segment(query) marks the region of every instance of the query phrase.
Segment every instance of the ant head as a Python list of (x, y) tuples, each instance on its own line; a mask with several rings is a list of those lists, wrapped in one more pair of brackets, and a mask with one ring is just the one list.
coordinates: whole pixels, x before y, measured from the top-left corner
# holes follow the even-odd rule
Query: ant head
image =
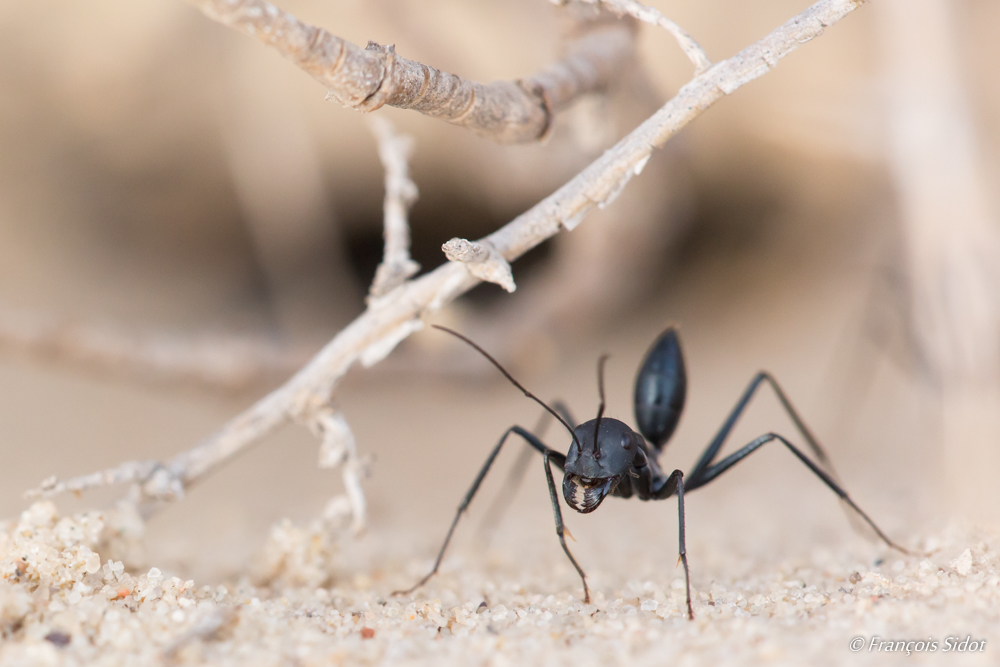
[(574, 441), (567, 454), (564, 470), (563, 492), (566, 502), (578, 512), (585, 513), (594, 511), (608, 494), (628, 472), (634, 450), (631, 429), (624, 423), (614, 419), (602, 419), (605, 407), (603, 372), (608, 355), (602, 355), (598, 362), (598, 386), (600, 403), (596, 419), (584, 423), (573, 430)]
[(567, 504), (578, 512), (585, 513), (594, 511), (604, 499), (630, 471), (637, 456), (642, 456), (638, 435), (626, 423), (610, 418), (602, 418), (598, 428), (597, 419), (586, 422), (575, 429), (575, 439), (568, 451), (564, 468), (563, 493)]
[(589, 421), (574, 429), (568, 423), (559, 413), (526, 389), (506, 371), (502, 365), (477, 344), (461, 334), (440, 325), (432, 326), (458, 338), (475, 349), (491, 363), (515, 386), (555, 417), (572, 435), (573, 441), (566, 459), (563, 487), (564, 496), (568, 504), (582, 514), (595, 510), (603, 500), (627, 474), (635, 474), (631, 467), (634, 461), (645, 460), (641, 444), (643, 437), (635, 433), (624, 423), (614, 419), (602, 419), (605, 406), (603, 379), (603, 369), (608, 355), (602, 356), (598, 363), (598, 382), (600, 405), (596, 419)]

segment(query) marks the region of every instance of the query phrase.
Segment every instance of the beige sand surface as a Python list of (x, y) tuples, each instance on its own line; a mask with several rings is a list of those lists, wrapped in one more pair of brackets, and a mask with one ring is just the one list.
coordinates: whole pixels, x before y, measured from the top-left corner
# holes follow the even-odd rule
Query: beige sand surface
[[(534, 424), (538, 411), (514, 390), (486, 375), (477, 380), (357, 373), (342, 390), (342, 405), (363, 450), (373, 455), (368, 533), (356, 538), (311, 527), (327, 498), (340, 492), (336, 473), (315, 470), (316, 444), (303, 428), (290, 427), (241, 458), (148, 523), (140, 543), (128, 539), (140, 528), (106, 511), (115, 493), (102, 491), (28, 506), (20, 494), (51, 474), (71, 475), (106, 467), (126, 458), (165, 457), (196, 441), (253, 399), (96, 379), (76, 371), (12, 360), (0, 361), (2, 467), (0, 551), (0, 665), (87, 664), (669, 665), (780, 664), (996, 664), (1000, 605), (1000, 532), (956, 516), (936, 475), (933, 403), (884, 357), (856, 354), (858, 304), (866, 288), (861, 274), (844, 276), (844, 243), (835, 236), (802, 249), (794, 237), (766, 253), (678, 274), (649, 310), (522, 378), (541, 396), (563, 396), (583, 419), (596, 408), (593, 361), (602, 349), (613, 353), (607, 377), (610, 415), (628, 419), (631, 376), (648, 343), (667, 320), (681, 322), (690, 378), (688, 408), (664, 464), (688, 469), (754, 371), (763, 366), (776, 373), (828, 448), (850, 492), (889, 534), (922, 555), (897, 554), (854, 532), (835, 498), (784, 450), (765, 450), (688, 499), (688, 534), (696, 619), (683, 618), (680, 570), (676, 569), (676, 504), (610, 500), (591, 516), (567, 515), (575, 553), (590, 576), (594, 604), (582, 605), (580, 585), (555, 540), (540, 463), (536, 461), (490, 546), (480, 545), (476, 529), (516, 454), (506, 451), (460, 530), (439, 577), (412, 597), (391, 598), (390, 591), (412, 584), (429, 566), (457, 503), (497, 436), (511, 423)], [(772, 397), (762, 396), (734, 435), (734, 446), (768, 430), (791, 431)], [(886, 640), (936, 640), (937, 651), (890, 655), (868, 650), (873, 635)], [(985, 650), (958, 657), (944, 650), (948, 636), (986, 641)], [(861, 365), (875, 369), (867, 389), (851, 382)], [(552, 431), (549, 444), (564, 448), (565, 440)], [(850, 650), (856, 636), (866, 643), (863, 651)]]
[[(888, 658), (907, 658), (914, 662), (951, 661), (967, 636), (977, 640), (977, 650), (960, 657), (962, 664), (996, 664), (990, 637), (997, 627), (1000, 592), (996, 541), (968, 531), (947, 531), (923, 542), (935, 552), (928, 558), (889, 558), (877, 565), (865, 561), (864, 548), (817, 549), (767, 562), (743, 557), (733, 572), (722, 573), (722, 563), (698, 561), (696, 620), (684, 618), (683, 581), (666, 567), (650, 568), (651, 557), (635, 557), (630, 571), (595, 573), (593, 605), (580, 602), (572, 571), (556, 559), (544, 558), (527, 569), (523, 563), (450, 560), (443, 576), (414, 598), (393, 599), (386, 594), (391, 587), (405, 585), (418, 571), (415, 563), (396, 571), (360, 572), (330, 588), (277, 587), (263, 590), (246, 583), (210, 586), (169, 576), (154, 567), (144, 574), (125, 572), (121, 562), (102, 562), (93, 550), (103, 519), (95, 513), (59, 519), (52, 504), (40, 501), (1, 534), (3, 585), (0, 589), (0, 620), (10, 633), (17, 624), (16, 640), (6, 642), (0, 655), (3, 664), (210, 664), (243, 665), (300, 664), (497, 664), (649, 665), (734, 664), (885, 664)], [(937, 640), (936, 652), (924, 652), (884, 654), (882, 640)], [(701, 543), (692, 552), (705, 553)]]

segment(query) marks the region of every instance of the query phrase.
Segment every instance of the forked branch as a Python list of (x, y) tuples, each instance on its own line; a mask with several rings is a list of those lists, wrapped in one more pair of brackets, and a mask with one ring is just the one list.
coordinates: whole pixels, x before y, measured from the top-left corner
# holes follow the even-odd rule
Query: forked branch
[[(665, 30), (673, 36), (682, 50), (695, 67), (695, 73), (699, 74), (711, 67), (711, 62), (704, 50), (684, 29), (657, 10), (642, 4), (634, 0), (577, 0), (584, 3), (601, 6), (619, 16), (626, 15), (643, 22), (655, 25)], [(565, 5), (567, 0), (553, 0), (554, 4)]]
[[(341, 376), (359, 359), (367, 366), (385, 357), (400, 341), (423, 326), (423, 319), (480, 282), (464, 262), (450, 261), (425, 275), (405, 282), (371, 304), (364, 313), (340, 332), (304, 367), (283, 386), (270, 393), (202, 443), (170, 460), (141, 482), (140, 497), (148, 503), (176, 497), (178, 488), (186, 488), (239, 452), (291, 419), (307, 419), (325, 410)], [(780, 59), (814, 38), (862, 4), (861, 0), (821, 0), (754, 44), (692, 79), (662, 108), (557, 191), (480, 242), (510, 262), (562, 229), (573, 229), (592, 208), (608, 204), (649, 159), (652, 152), (718, 100), (774, 68)], [(41, 491), (47, 494), (61, 488), (81, 488), (75, 479), (62, 484), (53, 480)]]

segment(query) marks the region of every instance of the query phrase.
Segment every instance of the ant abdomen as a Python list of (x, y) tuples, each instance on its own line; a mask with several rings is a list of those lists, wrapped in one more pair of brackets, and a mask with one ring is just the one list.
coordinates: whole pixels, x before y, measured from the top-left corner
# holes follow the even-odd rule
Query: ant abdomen
[(636, 423), (643, 436), (660, 451), (674, 432), (682, 412), (686, 396), (686, 376), (683, 356), (676, 329), (672, 326), (663, 332), (650, 348), (636, 377), (634, 400)]

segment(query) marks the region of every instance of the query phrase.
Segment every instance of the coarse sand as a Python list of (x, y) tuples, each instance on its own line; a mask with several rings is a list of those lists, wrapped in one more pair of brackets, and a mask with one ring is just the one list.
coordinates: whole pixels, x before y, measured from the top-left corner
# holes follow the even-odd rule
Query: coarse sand
[[(129, 522), (94, 511), (60, 518), (53, 503), (39, 500), (0, 531), (0, 625), (4, 638), (0, 654), (2, 665), (141, 665), (170, 664), (269, 665), (387, 664), (396, 665), (508, 665), (882, 664), (904, 657), (907, 664), (952, 661), (961, 646), (961, 664), (996, 664), (995, 630), (1000, 622), (1000, 579), (997, 537), (954, 528), (923, 539), (919, 547), (930, 552), (927, 556), (889, 555), (873, 563), (854, 562), (849, 549), (840, 554), (817, 549), (807, 558), (780, 559), (757, 571), (730, 578), (715, 576), (708, 587), (696, 576), (695, 621), (685, 618), (683, 581), (677, 571), (655, 580), (628, 578), (611, 588), (597, 581), (592, 605), (582, 603), (570, 569), (554, 560), (534, 569), (447, 560), (444, 573), (422, 592), (397, 599), (389, 592), (410, 582), (410, 571), (363, 573), (328, 587), (294, 585), (309, 579), (308, 568), (324, 561), (336, 547), (319, 536), (320, 526), (297, 528), (286, 522), (271, 532), (270, 586), (254, 586), (246, 578), (227, 586), (184, 581), (154, 567), (142, 572), (129, 571), (121, 561), (103, 560), (94, 549), (120, 549), (128, 539)], [(307, 573), (290, 579), (287, 567)], [(910, 644), (885, 645), (887, 640), (910, 640)], [(422, 561), (407, 568), (417, 572), (427, 565)]]

